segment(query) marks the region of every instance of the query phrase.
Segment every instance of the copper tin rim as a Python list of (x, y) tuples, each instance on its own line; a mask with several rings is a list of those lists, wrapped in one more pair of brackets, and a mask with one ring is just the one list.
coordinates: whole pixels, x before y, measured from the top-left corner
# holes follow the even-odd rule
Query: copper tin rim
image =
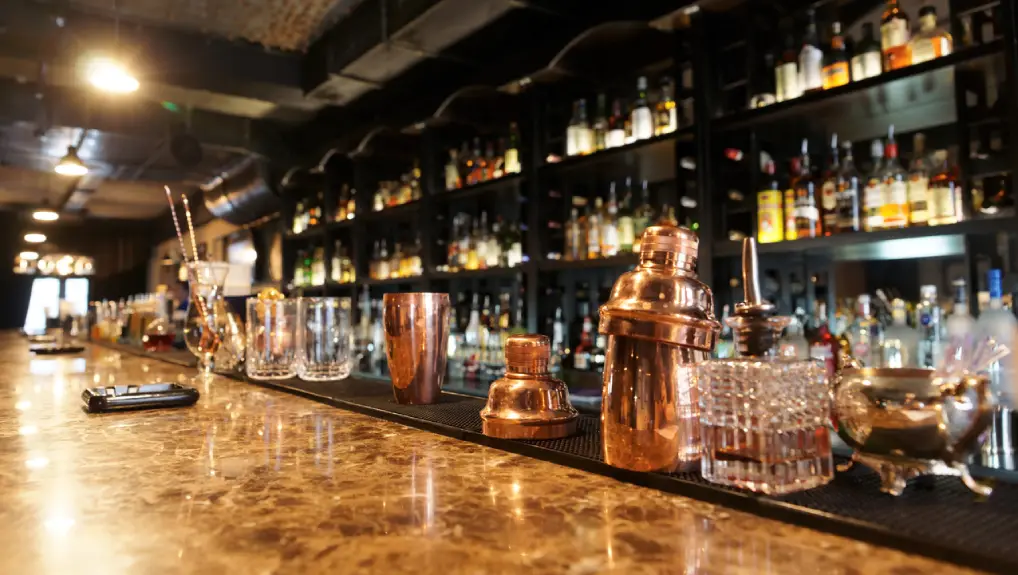
[(504, 439), (555, 439), (573, 435), (576, 431), (578, 417), (574, 415), (567, 419), (524, 423), (516, 420), (488, 419), (482, 418), (482, 430), (484, 435)]

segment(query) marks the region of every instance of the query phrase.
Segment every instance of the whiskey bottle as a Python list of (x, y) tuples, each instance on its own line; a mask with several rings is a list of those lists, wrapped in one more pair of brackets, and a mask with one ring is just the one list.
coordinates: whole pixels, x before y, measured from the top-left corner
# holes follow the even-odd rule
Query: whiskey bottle
[(656, 116), (655, 135), (662, 135), (675, 132), (678, 128), (678, 112), (673, 94), (674, 86), (671, 78), (666, 77), (661, 80), (661, 97), (656, 106)]
[(888, 140), (885, 149), (885, 162), (883, 174), (884, 192), (884, 203), (881, 209), (882, 216), (882, 227), (887, 228), (902, 228), (907, 226), (909, 222), (909, 209), (908, 188), (907, 184), (908, 176), (898, 161), (898, 149), (894, 137), (894, 125), (889, 128)]
[(824, 57), (823, 78), (823, 89), (827, 90), (848, 84), (850, 80), (850, 67), (844, 38), (842, 34), (840, 22), (835, 21), (832, 25), (831, 34), (831, 45)]
[(522, 168), (519, 151), (520, 139), (518, 128), (516, 122), (510, 122), (508, 144), (505, 152), (504, 159), (504, 170), (505, 174), (516, 174), (521, 172)]
[(909, 210), (909, 225), (915, 226), (928, 225), (930, 216), (929, 185), (929, 169), (925, 154), (924, 146), (925, 138), (922, 133), (915, 133), (913, 144), (913, 160), (908, 174), (907, 191)]
[(567, 148), (566, 152), (568, 156), (583, 155), (591, 153), (593, 145), (593, 136), (592, 131), (588, 123), (586, 109), (586, 99), (580, 99), (575, 102), (573, 116), (567, 129)]
[(611, 181), (609, 189), (609, 196), (607, 204), (603, 208), (600, 215), (601, 225), (600, 242), (601, 240), (601, 253), (602, 257), (612, 257), (618, 255), (619, 251), (619, 240), (617, 216), (618, 212), (616, 190), (616, 183)]
[(571, 261), (577, 261), (583, 259), (586, 253), (586, 243), (585, 236), (578, 217), (578, 208), (573, 207), (571, 210), (571, 216), (566, 225), (564, 259)]
[(821, 235), (820, 215), (816, 199), (816, 185), (811, 173), (807, 139), (803, 139), (800, 172), (796, 184), (795, 215), (797, 235), (799, 239), (817, 237)]
[(606, 148), (622, 147), (626, 142), (626, 132), (625, 128), (626, 120), (623, 110), (622, 100), (616, 98), (612, 104), (612, 114), (609, 119), (606, 137)]
[(860, 231), (862, 229), (860, 211), (861, 178), (856, 168), (852, 151), (852, 143), (847, 141), (842, 144), (844, 151), (844, 158), (840, 175), (838, 179), (838, 190), (837, 199), (838, 209), (837, 226), (840, 233)]
[(586, 224), (587, 250), (586, 259), (596, 259), (601, 257), (601, 221), (600, 217), (603, 205), (600, 197), (595, 199), (594, 210), (587, 213)]
[(606, 149), (607, 145), (608, 121), (606, 114), (606, 97), (604, 93), (597, 95), (597, 112), (594, 120), (592, 133), (593, 135), (593, 151), (600, 151)]
[(824, 175), (821, 191), (821, 212), (823, 235), (828, 236), (839, 232), (838, 221), (838, 197), (841, 186), (841, 166), (839, 160), (839, 154), (837, 134), (832, 134), (830, 156), (827, 170)]
[(851, 60), (851, 71), (852, 81), (858, 81), (880, 75), (883, 69), (881, 46), (875, 39), (873, 23), (862, 23), (861, 35), (855, 47), (855, 54)]
[(883, 220), (882, 209), (884, 202), (883, 159), (884, 149), (882, 141), (876, 138), (871, 145), (871, 155), (873, 159), (873, 167), (864, 187), (862, 199), (863, 223), (863, 230), (868, 231), (883, 229)]
[(886, 6), (881, 19), (881, 47), (883, 55), (883, 68), (888, 71), (908, 67), (911, 63), (911, 59), (909, 43), (910, 35), (910, 28), (908, 18), (904, 11), (899, 7), (899, 0), (887, 0)]
[(804, 94), (823, 89), (823, 53), (819, 46), (814, 10), (810, 9), (808, 13), (808, 22), (802, 46), (799, 53), (799, 70), (801, 87)]
[(778, 102), (789, 100), (799, 97), (802, 93), (799, 82), (798, 61), (798, 54), (795, 48), (794, 39), (791, 34), (786, 34), (784, 42), (784, 48), (779, 59), (776, 63), (775, 70), (776, 98)]
[(621, 206), (619, 210), (618, 221), (619, 253), (627, 253), (633, 251), (633, 247), (635, 242), (634, 221), (632, 206), (632, 197), (631, 178), (626, 177), (626, 189)]
[(648, 95), (648, 84), (646, 76), (640, 76), (637, 81), (637, 94), (631, 115), (632, 128), (634, 141), (637, 141), (651, 138), (654, 134), (654, 125), (653, 116), (649, 107), (647, 99)]
[(947, 150), (938, 150), (934, 155), (938, 169), (930, 179), (929, 186), (930, 210), (929, 225), (942, 225), (956, 223), (963, 219), (963, 209), (961, 192), (956, 183), (950, 164)]
[(757, 242), (762, 243), (771, 243), (784, 241), (783, 192), (777, 177), (774, 162), (770, 159), (764, 166), (764, 184), (763, 189), (757, 193), (758, 218), (757, 225)]
[(795, 240), (799, 238), (796, 223), (796, 189), (801, 170), (801, 161), (799, 157), (795, 157), (790, 160), (790, 166), (788, 182), (788, 186), (784, 191), (783, 211), (784, 215), (784, 231), (786, 240)]
[(923, 6), (919, 12), (919, 29), (910, 41), (911, 63), (916, 64), (950, 54), (953, 49), (953, 41), (949, 32), (937, 26), (937, 15), (935, 6)]

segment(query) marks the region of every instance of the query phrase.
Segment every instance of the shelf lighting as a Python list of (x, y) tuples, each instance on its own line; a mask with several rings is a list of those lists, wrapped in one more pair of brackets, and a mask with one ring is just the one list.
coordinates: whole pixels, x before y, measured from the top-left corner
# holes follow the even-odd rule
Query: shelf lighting
[(38, 252), (30, 251), (24, 251), (19, 253), (19, 258), (26, 261), (34, 261), (39, 259), (39, 255)]
[(68, 146), (67, 154), (61, 159), (54, 169), (55, 172), (60, 175), (74, 177), (80, 177), (86, 175), (89, 171), (87, 166), (83, 163), (77, 153), (77, 148), (73, 146)]
[(139, 89), (140, 83), (125, 67), (112, 59), (104, 57), (98, 57), (91, 60), (86, 67), (86, 78), (93, 86), (102, 91), (121, 94), (134, 92)]
[(46, 221), (44, 222), (54, 221), (58, 220), (60, 216), (56, 211), (48, 209), (40, 209), (33, 212), (32, 216), (34, 220), (39, 221)]
[(24, 236), (24, 241), (31, 243), (41, 243), (45, 242), (47, 238), (44, 234), (38, 233), (29, 233)]

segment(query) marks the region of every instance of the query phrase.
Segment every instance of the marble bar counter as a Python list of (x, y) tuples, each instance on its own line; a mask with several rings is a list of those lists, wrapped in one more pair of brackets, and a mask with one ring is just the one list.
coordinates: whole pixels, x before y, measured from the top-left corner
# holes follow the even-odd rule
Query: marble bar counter
[(26, 341), (11, 332), (0, 337), (0, 574), (81, 574), (404, 573), (423, 574), (548, 573), (738, 573), (952, 574), (972, 572), (955, 566), (818, 532), (379, 420), (222, 377), (199, 387), (202, 396), (196, 407), (89, 416), (81, 408), (80, 393), (87, 387), (172, 380), (189, 383), (193, 370), (96, 346), (77, 356), (32, 357)]

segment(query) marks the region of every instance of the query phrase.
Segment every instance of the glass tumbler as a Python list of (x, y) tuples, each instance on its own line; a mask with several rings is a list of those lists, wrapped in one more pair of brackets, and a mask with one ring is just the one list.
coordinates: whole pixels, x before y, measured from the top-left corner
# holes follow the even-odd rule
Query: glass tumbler
[(338, 298), (300, 298), (298, 302), (297, 359), (297, 375), (305, 381), (319, 381), (338, 380), (348, 377), (350, 373), (350, 361), (351, 339), (349, 300)]
[(257, 298), (247, 298), (247, 350), (246, 373), (251, 379), (266, 380), (276, 380), (293, 378), (296, 374), (297, 338), (297, 300), (261, 300)]

